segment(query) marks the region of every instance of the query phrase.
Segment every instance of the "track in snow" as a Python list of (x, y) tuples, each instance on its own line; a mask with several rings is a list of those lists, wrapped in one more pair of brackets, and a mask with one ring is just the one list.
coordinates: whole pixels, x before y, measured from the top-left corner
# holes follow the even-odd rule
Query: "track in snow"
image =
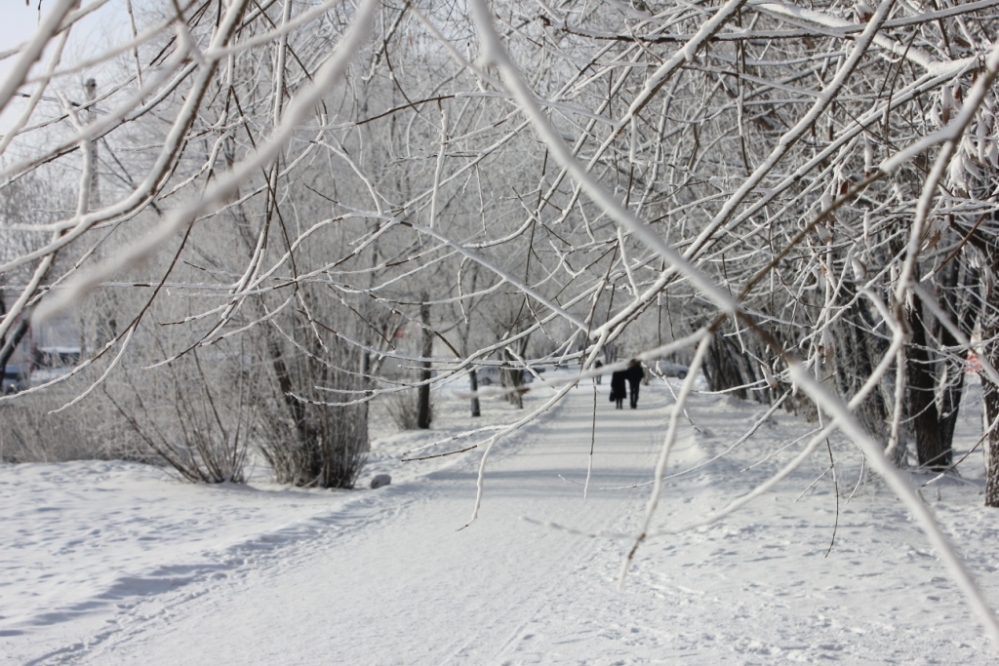
[[(935, 558), (894, 500), (866, 485), (849, 504), (843, 496), (838, 511), (824, 448), (774, 491), (717, 524), (643, 543), (623, 588), (618, 587), (619, 568), (632, 540), (588, 537), (542, 526), (548, 522), (589, 533), (634, 533), (642, 518), (673, 398), (663, 385), (644, 388), (639, 410), (614, 410), (604, 385), (595, 399), (591, 387), (580, 387), (533, 425), (505, 437), (490, 455), (480, 518), (465, 529), (475, 500), (478, 452), (375, 492), (355, 492), (327, 512), (232, 546), (219, 568), (196, 571), (177, 590), (160, 590), (123, 601), (101, 630), (42, 654), (37, 663), (100, 664), (545, 664), (648, 664), (885, 663), (992, 663), (994, 654)], [(719, 396), (695, 395), (680, 432), (655, 525), (659, 529), (685, 523), (726, 505), (764, 480), (801, 447), (796, 441), (810, 427), (780, 413), (743, 446), (731, 447), (764, 410)], [(943, 485), (939, 509), (977, 572), (990, 573), (991, 549), (983, 538), (999, 533), (996, 516), (973, 510), (967, 484)], [(850, 491), (859, 473), (859, 458), (846, 443), (831, 441), (842, 494)], [(594, 409), (597, 415), (590, 486), (584, 500)], [(996, 584), (986, 589), (996, 599)]]

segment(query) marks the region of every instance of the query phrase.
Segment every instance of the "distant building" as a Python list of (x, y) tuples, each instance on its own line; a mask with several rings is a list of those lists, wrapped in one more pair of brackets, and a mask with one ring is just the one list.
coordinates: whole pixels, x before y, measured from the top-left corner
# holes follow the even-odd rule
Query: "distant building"
[(32, 325), (11, 356), (8, 365), (17, 366), (24, 372), (30, 374), (32, 384), (42, 383), (78, 364), (80, 360), (81, 351), (79, 327), (74, 313), (70, 312), (53, 318), (41, 325)]

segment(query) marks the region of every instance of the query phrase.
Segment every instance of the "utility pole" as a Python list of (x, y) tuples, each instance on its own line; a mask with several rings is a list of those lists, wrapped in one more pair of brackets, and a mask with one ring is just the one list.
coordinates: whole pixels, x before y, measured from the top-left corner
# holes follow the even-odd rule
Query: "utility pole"
[[(86, 212), (93, 211), (100, 207), (100, 197), (98, 167), (98, 140), (91, 140), (86, 143), (90, 168), (89, 179), (87, 186), (88, 190)], [(96, 121), (96, 113), (95, 104), (97, 93), (97, 86), (95, 78), (88, 78), (84, 85), (87, 102), (82, 116), (87, 126)]]

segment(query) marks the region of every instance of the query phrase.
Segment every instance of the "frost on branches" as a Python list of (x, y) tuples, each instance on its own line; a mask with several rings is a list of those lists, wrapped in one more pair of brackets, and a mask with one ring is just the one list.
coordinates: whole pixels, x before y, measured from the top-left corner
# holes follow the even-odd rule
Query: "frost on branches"
[[(878, 4), (812, 2), (808, 9), (780, 2), (644, 3), (428, 2), (168, 2), (85, 7), (63, 0), (43, 12), (34, 34), (4, 56), (1, 107), (0, 365), (19, 365), (60, 313), (75, 321), (81, 363), (5, 401), (25, 406), (54, 395), (63, 411), (107, 414), (111, 446), (138, 456), (160, 449), (188, 469), (207, 470), (246, 445), (262, 451), (279, 478), (291, 484), (351, 487), (365, 461), (369, 403), (418, 395), (420, 428), (430, 426), (429, 387), (460, 375), (497, 373), (514, 409), (550, 368), (579, 367), (585, 380), (636, 360), (691, 365), (714, 389), (796, 413), (849, 434), (932, 534), (939, 531), (898, 476), (901, 466), (950, 474), (953, 434), (971, 353), (981, 362), (987, 418), (989, 506), (999, 506), (999, 268), (995, 75), (999, 64), (999, 8), (994, 1)], [(164, 432), (164, 415), (191, 382), (216, 405), (198, 432)], [(76, 46), (95, 14), (116, 27), (100, 45)], [(161, 382), (133, 381), (150, 367), (172, 375)]]

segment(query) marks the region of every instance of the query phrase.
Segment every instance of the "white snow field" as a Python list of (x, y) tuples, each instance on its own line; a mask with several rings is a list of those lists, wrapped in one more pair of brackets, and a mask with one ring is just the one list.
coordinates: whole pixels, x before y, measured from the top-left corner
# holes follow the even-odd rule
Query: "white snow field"
[[(771, 492), (717, 523), (643, 542), (622, 585), (618, 578), (648, 502), (653, 472), (674, 400), (667, 384), (644, 386), (638, 410), (614, 410), (604, 386), (580, 386), (533, 424), (503, 437), (488, 456), (481, 515), (471, 524), (481, 450), (414, 463), (399, 462), (405, 451), (471, 427), (514, 421), (524, 415), (494, 397), (485, 401), (483, 419), (470, 420), (465, 399), (438, 395), (433, 432), (391, 434), (382, 417), (373, 415), (377, 438), (358, 491), (290, 490), (262, 482), (211, 487), (186, 484), (155, 468), (111, 461), (0, 466), (0, 660), (4, 664), (348, 664), (352, 665), (527, 664), (959, 664), (967, 666), (999, 663), (999, 646), (992, 644), (923, 534), (883, 483), (860, 480), (861, 458), (848, 443), (834, 438)], [(744, 443), (731, 447), (765, 412), (764, 408), (718, 395), (694, 394), (671, 460), (654, 530), (661, 531), (691, 523), (750, 491), (800, 450), (810, 426), (781, 410)], [(981, 454), (974, 451), (960, 466), (960, 476), (909, 475), (967, 563), (991, 605), (999, 605), (999, 512), (982, 507)], [(962, 419), (961, 446), (971, 448), (982, 429), (971, 401)], [(379, 472), (393, 475), (393, 485), (369, 491), (366, 480)], [(550, 390), (529, 392), (526, 409), (539, 406)], [(593, 433), (592, 477), (585, 486)]]

